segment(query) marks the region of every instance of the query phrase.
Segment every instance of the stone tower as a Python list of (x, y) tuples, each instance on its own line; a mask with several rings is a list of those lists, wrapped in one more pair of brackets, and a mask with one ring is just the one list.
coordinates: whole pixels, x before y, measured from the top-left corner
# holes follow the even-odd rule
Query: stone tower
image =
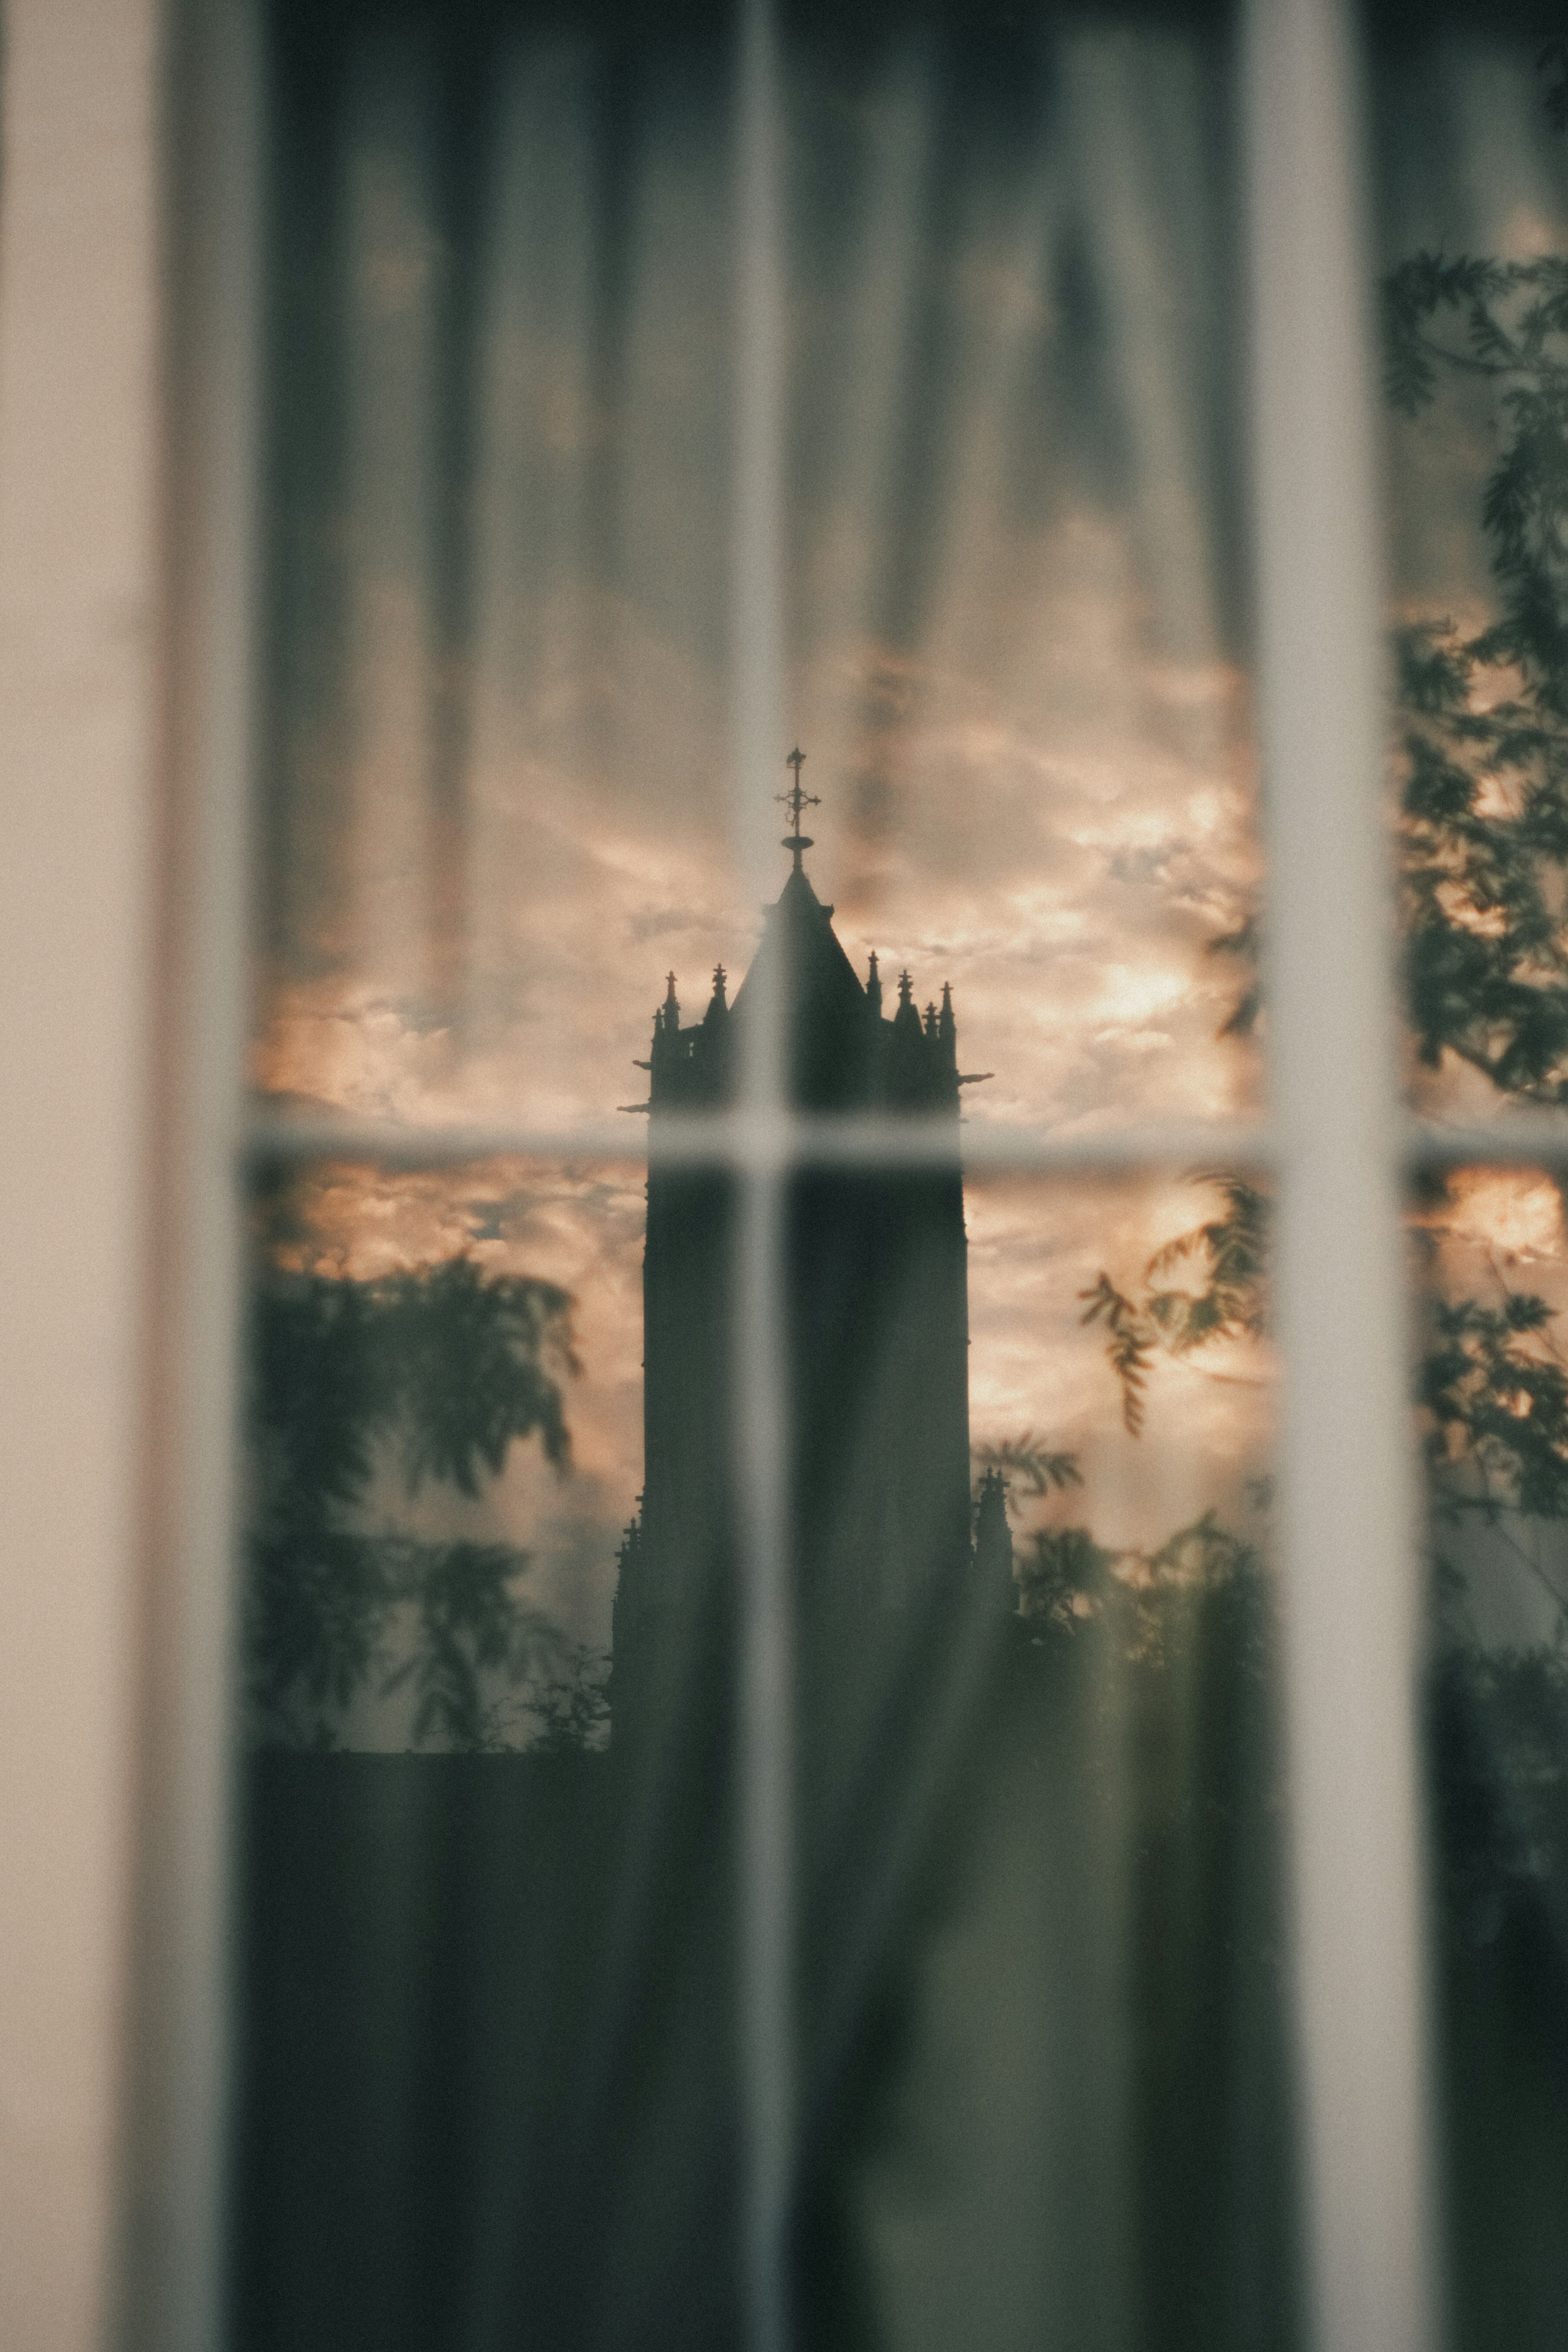
[[(700, 1019), (684, 1022), (674, 974), (653, 1021), (644, 1276), (644, 1491), (640, 1517), (622, 1549), (614, 1621), (613, 1708), (616, 1742), (661, 1704), (686, 1710), (724, 1684), (737, 1566), (733, 1488), (734, 1191), (727, 1173), (675, 1160), (668, 1149), (682, 1115), (730, 1103), (752, 1004), (765, 987), (784, 1012), (786, 1087), (800, 1110), (958, 1120), (961, 1079), (950, 990), (920, 1014), (907, 971), (888, 1017), (874, 954), (863, 982), (856, 974), (803, 867), (797, 765), (791, 871), (767, 919), (755, 962), (731, 1004), (721, 966)], [(969, 1489), (967, 1258), (962, 1180), (956, 1156), (951, 1167), (809, 1170), (793, 1179), (783, 1220), (790, 1527), (801, 1683), (817, 1730), (865, 1708), (975, 1576)]]

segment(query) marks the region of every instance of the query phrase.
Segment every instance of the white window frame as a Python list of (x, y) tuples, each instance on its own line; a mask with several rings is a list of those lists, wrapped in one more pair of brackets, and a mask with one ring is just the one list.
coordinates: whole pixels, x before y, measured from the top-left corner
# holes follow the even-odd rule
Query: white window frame
[[(0, 1882), (9, 1890), (0, 1997), (0, 2340), (37, 2352), (119, 2345), (205, 2352), (221, 2343), (221, 2216), (226, 2111), (226, 1875), (242, 1167), (251, 1152), (373, 1152), (430, 1165), (495, 1153), (629, 1156), (624, 1130), (244, 1130), (241, 1093), (259, 536), (263, 123), (254, 0), (8, 0), (0, 143), (0, 768), (11, 816), (0, 880), (0, 951), (10, 957), (0, 1092), (16, 1135), (0, 1159), (0, 1226), (9, 1247), (5, 1454), (9, 1539), (0, 1734)], [(1262, 1127), (1148, 1126), (1083, 1144), (1038, 1130), (965, 1130), (964, 1161), (1044, 1173), (1221, 1160), (1270, 1169), (1280, 1194), (1281, 1473), (1296, 2037), (1303, 2094), (1312, 2339), (1327, 2352), (1425, 2352), (1437, 2338), (1416, 1675), (1419, 1611), (1398, 1184), (1408, 1160), (1498, 1155), (1499, 1141), (1400, 1129), (1389, 846), (1379, 789), (1385, 757), (1375, 415), (1356, 60), (1342, 0), (1245, 0), (1241, 65), (1251, 309), (1259, 698), (1266, 771), (1273, 1115)], [(782, 2241), (789, 2164), (788, 1632), (774, 1351), (749, 1351), (741, 1420), (754, 1543), (745, 1633), (751, 2343), (783, 2352)], [(737, 535), (739, 834), (762, 844), (778, 748), (779, 302), (767, 22), (747, 0), (740, 435), (744, 490)], [(691, 1150), (730, 1156), (750, 1199), (747, 1327), (778, 1328), (773, 1231), (780, 1181), (795, 1164), (885, 1152), (879, 1130), (800, 1119), (785, 1108), (773, 1052), (734, 1113), (693, 1128)], [(1516, 1156), (1563, 1155), (1559, 1125), (1514, 1130)], [(910, 1127), (900, 1158), (950, 1155), (951, 1131)]]

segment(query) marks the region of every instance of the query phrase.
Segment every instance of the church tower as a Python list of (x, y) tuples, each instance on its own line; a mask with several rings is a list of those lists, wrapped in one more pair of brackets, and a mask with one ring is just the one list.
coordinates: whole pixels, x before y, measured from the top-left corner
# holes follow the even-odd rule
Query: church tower
[[(618, 1745), (652, 1708), (686, 1705), (722, 1671), (737, 1568), (732, 1468), (735, 1321), (733, 1178), (671, 1153), (683, 1114), (730, 1104), (754, 1003), (764, 989), (783, 1011), (788, 1097), (800, 1110), (958, 1121), (961, 1084), (950, 989), (920, 1013), (907, 971), (888, 1016), (874, 953), (863, 982), (855, 972), (804, 867), (800, 754), (792, 755), (790, 869), (749, 971), (731, 1003), (722, 966), (699, 1019), (685, 1020), (674, 973), (654, 1018), (650, 1055), (648, 1209), (644, 1264), (644, 1491), (640, 1517), (623, 1546), (615, 1606), (612, 1702)], [(825, 1721), (837, 1714), (836, 1687), (870, 1695), (974, 1580), (968, 1454), (967, 1254), (961, 1172), (951, 1167), (807, 1170), (794, 1177), (787, 1199), (783, 1239), (792, 1557), (801, 1680)]]

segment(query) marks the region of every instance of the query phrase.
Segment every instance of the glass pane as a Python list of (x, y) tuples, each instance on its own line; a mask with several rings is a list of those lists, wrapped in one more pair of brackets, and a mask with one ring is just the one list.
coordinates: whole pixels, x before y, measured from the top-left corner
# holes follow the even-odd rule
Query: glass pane
[[(379, 11), (277, 4), (272, 299), (269, 719), (253, 1078), (272, 1110), (565, 1122), (625, 1103), (670, 968), (684, 1004), (701, 1010), (715, 964), (746, 968), (758, 919), (733, 853), (737, 119), (730, 11), (695, 5), (662, 33), (614, 8)], [(1051, 31), (1003, 8), (786, 11), (780, 74), (787, 331), (782, 464), (788, 611), (778, 784), (792, 741), (806, 751), (814, 880), (861, 974), (871, 952), (915, 961), (958, 992), (975, 1112), (1095, 1128), (1129, 1113), (1229, 1113), (1255, 1100), (1249, 919), (1259, 871), (1243, 584), (1232, 139), (1222, 11), (1162, 11), (1160, 24)]]
[(1558, 2341), (1567, 2267), (1561, 2221), (1568, 2193), (1568, 2106), (1562, 2061), (1568, 2011), (1568, 1397), (1556, 1328), (1568, 1297), (1561, 1178), (1536, 1170), (1467, 1169), (1427, 1184), (1414, 1212), (1423, 1271), (1418, 1391), (1428, 1457), (1434, 1580), (1429, 1712), (1430, 1802), (1437, 1854), (1436, 1975), (1441, 2019), (1451, 2296), (1460, 2344), (1546, 2346)]
[[(1565, 667), (1563, 449), (1568, 421), (1568, 152), (1563, 99), (1568, 52), (1514, 12), (1453, 8), (1441, 25), (1374, 12), (1379, 253), (1387, 355), (1386, 457), (1404, 928), (1410, 978), (1410, 1099), (1437, 1118), (1496, 1125), (1568, 1102), (1568, 929), (1564, 926)], [(1434, 1934), (1450, 2299), (1458, 2344), (1557, 2344), (1568, 2273), (1560, 2217), (1568, 2207), (1568, 2111), (1560, 2061), (1568, 2022), (1568, 1861), (1561, 1808), (1568, 1765), (1568, 1674), (1562, 1558), (1568, 1437), (1556, 1320), (1564, 1304), (1562, 1169), (1472, 1168), (1423, 1179), (1411, 1203), (1417, 1276), (1417, 1392), (1429, 1474), (1432, 1574), (1428, 1790), (1435, 1861)]]
[(1403, 873), (1411, 987), (1413, 1101), (1440, 1118), (1492, 1118), (1518, 1106), (1568, 1100), (1561, 834), (1553, 829), (1561, 795), (1562, 551), (1556, 541), (1563, 293), (1568, 278), (1568, 144), (1557, 121), (1553, 58), (1489, 12), (1466, 30), (1458, 10), (1448, 29), (1389, 28), (1377, 48), (1379, 248), (1386, 363), (1385, 436)]
[[(667, 39), (556, 10), (322, 9), (282, 0), (269, 10), (274, 52), (269, 707), (255, 1084), (273, 1107), (395, 1118), (526, 1117), (547, 1125), (613, 1111), (646, 1045), (646, 992), (689, 934), (707, 962), (737, 953), (747, 919), (725, 852), (725, 711), (733, 248), (729, 28), (699, 10)], [(650, 968), (643, 992), (623, 985), (627, 957)]]
[[(1256, 1332), (1258, 1192), (1240, 1179), (1051, 1181), (967, 1178), (963, 1193), (968, 1258), (970, 1551), (960, 1574), (931, 1496), (924, 1549), (904, 1538), (881, 1552), (839, 1511), (820, 1529), (800, 1528), (801, 2181), (795, 2281), (801, 2342), (1237, 2347), (1295, 2341), (1296, 2284), (1291, 2093), (1281, 1934), (1274, 1622), (1269, 1530), (1270, 1364)], [(919, 1378), (862, 1402), (852, 1426), (908, 1493), (912, 1440), (933, 1486), (945, 1435), (940, 1316), (930, 1313)], [(841, 1596), (873, 1560), (885, 1569), (872, 1608), (847, 1614)], [(910, 1270), (913, 1287), (941, 1292), (941, 1263)], [(819, 1495), (831, 1486), (821, 1462), (801, 1482)], [(930, 1203), (922, 1231), (939, 1244), (941, 1213)]]
[(332, 1163), (259, 1184), (251, 1327), (253, 1503), (247, 1546), (240, 2068), (234, 2263), (235, 2336), (239, 2346), (419, 2347), (515, 2342), (519, 2311), (549, 2344), (734, 2341), (736, 2179), (733, 1773), (726, 1639), (691, 1643), (679, 1708), (645, 1749), (643, 1780), (623, 1770), (615, 1594), (642, 1481), (641, 1277), (645, 1183), (636, 1168), (496, 1162), (429, 1175)]

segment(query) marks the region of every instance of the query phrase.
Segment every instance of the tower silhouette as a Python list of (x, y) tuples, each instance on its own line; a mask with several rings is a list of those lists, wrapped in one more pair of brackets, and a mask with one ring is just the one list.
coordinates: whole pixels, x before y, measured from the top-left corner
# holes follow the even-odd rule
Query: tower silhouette
[[(875, 954), (862, 982), (803, 867), (801, 754), (793, 754), (789, 873), (733, 1005), (721, 966), (700, 1019), (685, 1022), (673, 972), (653, 1022), (644, 1275), (644, 1486), (640, 1514), (622, 1544), (614, 1612), (612, 1709), (618, 1744), (652, 1716), (709, 1703), (723, 1682), (738, 1560), (735, 1507), (736, 1196), (733, 1175), (671, 1153), (683, 1114), (731, 1104), (755, 1006), (764, 996), (781, 1013), (787, 1098), (801, 1111), (957, 1120), (961, 1084), (950, 988), (920, 1014), (907, 971), (888, 1017)], [(789, 1538), (802, 1698), (817, 1744), (861, 1738), (888, 1705), (933, 1622), (973, 1597), (977, 1572), (987, 1577), (999, 1608), (1012, 1605), (1011, 1576), (975, 1559), (969, 1486), (967, 1255), (962, 1179), (956, 1152), (949, 1166), (806, 1169), (789, 1181), (781, 1232)]]

